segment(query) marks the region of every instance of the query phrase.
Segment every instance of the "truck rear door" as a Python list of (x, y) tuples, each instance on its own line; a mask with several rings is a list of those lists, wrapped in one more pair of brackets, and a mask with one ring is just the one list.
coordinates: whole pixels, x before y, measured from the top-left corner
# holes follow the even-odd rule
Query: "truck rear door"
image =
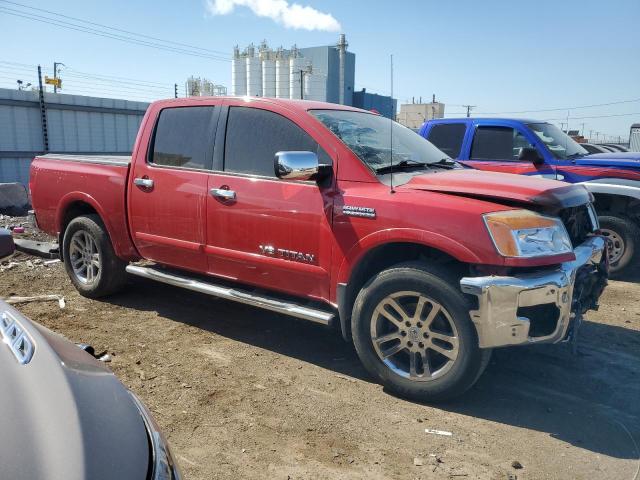
[(132, 236), (138, 250), (143, 257), (160, 263), (201, 272), (207, 271), (207, 260), (204, 250), (206, 238), (206, 208), (208, 193), (207, 184), (212, 162), (215, 133), (221, 106), (188, 106), (164, 108), (158, 112), (154, 126), (147, 136), (148, 142), (141, 142), (131, 170), (129, 190), (129, 219)]
[[(472, 136), (466, 144), (460, 157), (463, 163), (475, 169), (494, 171), (505, 173), (521, 174), (556, 179), (555, 166), (548, 163), (544, 160), (544, 153), (536, 146), (536, 142), (531, 133), (517, 125), (496, 122), (494, 123), (489, 122), (476, 125), (472, 127)], [(524, 148), (535, 149), (542, 163), (535, 163), (530, 160), (524, 160), (520, 158)]]
[[(207, 204), (207, 251), (210, 273), (245, 283), (298, 295), (321, 299), (329, 297), (329, 277), (332, 248), (331, 221), (333, 182), (320, 186), (314, 181), (279, 180), (275, 175), (274, 163), (275, 153), (279, 151), (312, 151), (317, 152), (321, 163), (331, 163), (332, 159), (311, 135), (300, 126), (289, 111), (277, 105), (261, 106), (258, 101), (250, 105), (241, 99), (226, 101), (227, 107), (220, 122), (226, 130), (222, 139), (219, 131), (216, 146), (216, 156), (222, 164), (209, 176)], [(224, 159), (218, 155), (224, 150)]]

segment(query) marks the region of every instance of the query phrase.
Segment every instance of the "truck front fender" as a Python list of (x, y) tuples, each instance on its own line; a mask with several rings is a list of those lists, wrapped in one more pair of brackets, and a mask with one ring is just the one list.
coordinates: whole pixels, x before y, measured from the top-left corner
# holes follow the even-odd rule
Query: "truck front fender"
[(365, 255), (373, 249), (386, 244), (397, 243), (417, 244), (432, 249), (440, 251), (462, 262), (469, 263), (482, 263), (477, 254), (457, 241), (437, 233), (423, 230), (406, 228), (392, 228), (372, 233), (362, 238), (350, 248), (343, 258), (337, 276), (337, 283), (348, 283), (354, 267), (360, 262)]
[(593, 194), (615, 195), (620, 196), (638, 199), (640, 200), (640, 181), (621, 179), (610, 178), (606, 179), (600, 179), (591, 181), (581, 182), (580, 184), (584, 186), (587, 190)]

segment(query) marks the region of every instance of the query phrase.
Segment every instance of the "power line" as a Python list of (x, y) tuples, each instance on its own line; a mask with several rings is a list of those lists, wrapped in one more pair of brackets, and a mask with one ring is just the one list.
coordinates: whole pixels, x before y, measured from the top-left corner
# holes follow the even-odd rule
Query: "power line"
[[(617, 117), (625, 116), (640, 115), (640, 112), (630, 112), (632, 113), (613, 114), (605, 115), (591, 116), (569, 117), (569, 120), (592, 119), (604, 118)], [(567, 116), (562, 118), (545, 119), (548, 121), (554, 121), (567, 120)]]
[(478, 114), (491, 115), (512, 114), (535, 113), (540, 112), (563, 111), (595, 107), (608, 106), (630, 103), (640, 102), (640, 98), (634, 98), (636, 99), (623, 100), (619, 101), (596, 104), (567, 107), (555, 108), (532, 110), (511, 111), (503, 112), (478, 112)]
[(191, 51), (185, 49), (163, 45), (130, 37), (110, 33), (55, 19), (8, 8), (4, 7), (0, 7), (0, 13), (3, 13), (59, 27), (90, 34), (106, 38), (118, 40), (126, 43), (153, 48), (160, 50), (219, 61), (229, 62), (231, 58), (224, 58), (217, 56)]
[[(87, 79), (93, 82), (132, 85), (147, 88), (164, 89), (168, 88), (173, 89), (174, 83), (163, 83), (125, 77), (113, 76), (101, 74), (96, 74), (78, 71), (67, 67), (64, 72), (65, 77), (72, 77), (68, 80), (80, 79), (84, 80), (75, 80), (81, 82), (86, 83)], [(30, 75), (37, 69), (37, 65), (19, 64), (20, 66), (12, 66), (18, 63), (12, 62), (0, 61), (0, 71), (7, 73), (18, 75)], [(42, 68), (43, 73), (51, 73), (47, 69)]]
[(169, 40), (165, 40), (160, 38), (146, 35), (94, 22), (66, 15), (48, 10), (27, 5), (20, 3), (7, 0), (0, 0), (1, 3), (6, 3), (33, 10), (42, 12), (64, 18), (88, 24), (93, 25), (131, 35), (158, 41), (169, 44), (180, 46), (211, 53), (214, 54), (219, 54), (227, 56), (230, 55), (226, 52), (219, 51)]

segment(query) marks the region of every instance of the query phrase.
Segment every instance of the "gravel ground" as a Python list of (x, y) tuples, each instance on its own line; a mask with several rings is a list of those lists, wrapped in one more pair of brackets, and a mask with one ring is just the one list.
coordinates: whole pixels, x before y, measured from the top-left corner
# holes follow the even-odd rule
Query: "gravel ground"
[[(26, 315), (77, 342), (91, 343), (97, 351), (107, 350), (113, 357), (112, 369), (150, 408), (167, 435), (187, 479), (493, 479), (637, 479), (640, 458), (640, 271), (625, 280), (611, 282), (599, 312), (590, 312), (582, 331), (579, 355), (560, 345), (496, 350), (487, 371), (472, 390), (455, 402), (436, 406), (419, 404), (396, 398), (371, 381), (359, 363), (353, 348), (331, 330), (301, 321), (144, 280), (132, 279), (126, 291), (102, 301), (87, 300), (75, 292), (60, 263), (44, 266), (19, 253), (14, 259), (20, 264), (0, 274), (0, 298), (13, 295), (60, 294), (66, 298), (66, 308), (61, 310), (55, 302), (17, 305)], [(425, 428), (452, 432), (450, 437), (425, 432)]]

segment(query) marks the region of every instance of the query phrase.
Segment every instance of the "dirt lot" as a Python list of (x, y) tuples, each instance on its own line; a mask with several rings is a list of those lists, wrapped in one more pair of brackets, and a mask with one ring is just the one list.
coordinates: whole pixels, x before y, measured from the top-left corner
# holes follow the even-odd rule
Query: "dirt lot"
[[(423, 405), (396, 398), (368, 379), (353, 350), (336, 333), (319, 326), (151, 282), (133, 279), (125, 292), (100, 302), (78, 296), (59, 263), (49, 266), (27, 265), (22, 255), (20, 265), (0, 274), (0, 297), (52, 293), (65, 295), (66, 309), (60, 310), (56, 302), (17, 305), (29, 317), (77, 342), (86, 342), (113, 354), (112, 370), (149, 406), (168, 437), (187, 479), (259, 478), (264, 479), (626, 479), (638, 478), (640, 431), (640, 273), (633, 274), (625, 281), (611, 282), (599, 312), (591, 312), (582, 330), (580, 354), (573, 357), (566, 346), (544, 346), (498, 350), (478, 385), (457, 402), (436, 406)], [(425, 428), (449, 431), (452, 437), (425, 433)]]

